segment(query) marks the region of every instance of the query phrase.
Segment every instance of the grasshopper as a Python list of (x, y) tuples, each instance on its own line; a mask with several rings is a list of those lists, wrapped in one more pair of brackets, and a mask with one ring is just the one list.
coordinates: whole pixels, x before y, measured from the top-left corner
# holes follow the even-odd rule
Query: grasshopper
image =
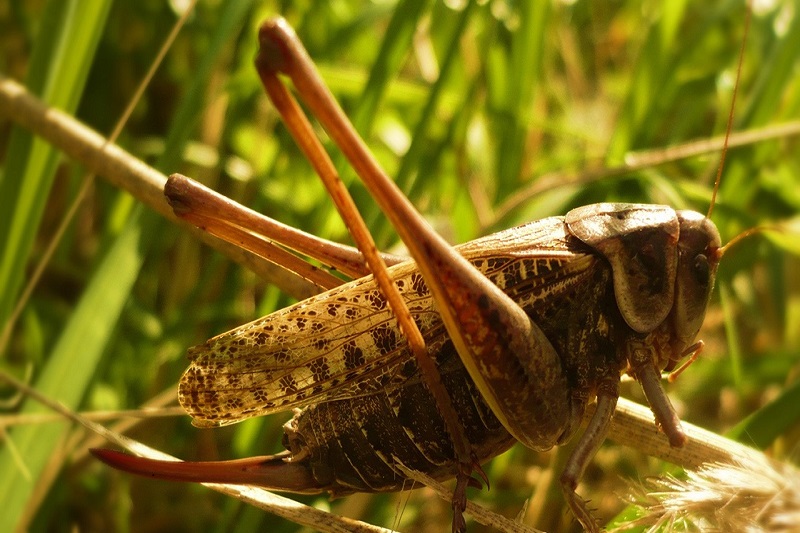
[[(681, 447), (686, 439), (677, 416), (660, 383), (660, 371), (674, 369), (703, 346), (693, 341), (701, 327), (723, 249), (718, 231), (709, 218), (699, 213), (646, 204), (593, 204), (484, 238), (453, 249), (424, 222), (370, 155), (319, 77), (293, 31), (281, 18), (263, 24), (256, 66), (266, 89), (292, 133), (337, 200), (339, 179), (303, 114), (276, 75), (288, 74), (302, 97), (355, 168), (399, 232), (414, 259), (384, 271), (371, 239), (357, 238), (374, 276), (354, 281), (216, 337), (188, 351), (192, 363), (180, 382), (179, 399), (198, 427), (219, 426), (291, 408), (304, 408), (286, 426), (287, 453), (233, 462), (165, 464), (98, 450), (94, 454), (114, 466), (150, 476), (197, 481), (245, 483), (302, 493), (400, 490), (407, 482), (397, 464), (414, 467), (438, 478), (455, 478), (453, 530), (464, 531), (465, 486), (478, 483), (470, 474), (517, 440), (537, 451), (568, 443), (580, 427), (588, 402), (598, 403), (560, 478), (567, 502), (584, 529), (598, 531), (596, 520), (574, 489), (606, 435), (619, 395), (619, 377), (626, 372), (640, 382), (658, 424), (673, 447)], [(179, 215), (207, 220), (202, 226), (225, 237), (226, 228), (245, 234), (237, 221), (214, 220), (213, 213), (187, 192), (188, 182), (176, 174), (164, 190)], [(406, 306), (388, 303), (393, 292), (402, 296)], [(415, 334), (425, 342), (413, 347)]]
[(411, 384), (409, 385), (405, 388), (409, 388), (414, 386), (416, 385)]

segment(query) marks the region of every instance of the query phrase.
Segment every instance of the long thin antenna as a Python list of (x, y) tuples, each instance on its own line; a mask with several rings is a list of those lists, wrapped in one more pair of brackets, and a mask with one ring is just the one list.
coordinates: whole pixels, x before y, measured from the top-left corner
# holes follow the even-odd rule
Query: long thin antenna
[(748, 2), (746, 8), (745, 25), (739, 57), (736, 80), (733, 92), (726, 129), (725, 140), (723, 146), (719, 165), (714, 185), (710, 205), (706, 217), (710, 219), (712, 214), (720, 184), (723, 170), (728, 148), (728, 143), (732, 127), (734, 116), (736, 100), (740, 82), (745, 48), (751, 20), (752, 10), (750, 3)]

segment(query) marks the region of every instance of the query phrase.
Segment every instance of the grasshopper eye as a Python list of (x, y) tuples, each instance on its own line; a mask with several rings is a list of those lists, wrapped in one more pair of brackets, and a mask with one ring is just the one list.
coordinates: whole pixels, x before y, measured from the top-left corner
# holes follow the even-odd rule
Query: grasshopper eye
[(719, 262), (719, 250), (721, 243), (717, 229), (711, 221), (698, 213), (690, 211), (677, 211), (680, 226), (679, 249), (675, 296), (675, 304), (673, 310), (672, 321), (675, 334), (684, 347), (693, 341), (702, 324)]

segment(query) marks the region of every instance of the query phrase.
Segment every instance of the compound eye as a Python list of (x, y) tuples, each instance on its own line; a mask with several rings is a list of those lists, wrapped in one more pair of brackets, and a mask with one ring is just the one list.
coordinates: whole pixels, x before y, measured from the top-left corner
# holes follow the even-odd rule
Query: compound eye
[(698, 284), (704, 287), (708, 285), (710, 280), (710, 268), (707, 256), (703, 254), (698, 254), (694, 260), (692, 272)]

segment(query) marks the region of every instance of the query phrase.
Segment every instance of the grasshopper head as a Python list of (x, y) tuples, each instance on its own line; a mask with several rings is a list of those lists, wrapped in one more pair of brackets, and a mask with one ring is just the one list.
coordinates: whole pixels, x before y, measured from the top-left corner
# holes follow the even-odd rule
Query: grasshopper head
[(703, 321), (722, 251), (720, 238), (716, 226), (706, 217), (694, 211), (675, 211), (665, 206), (638, 204), (597, 204), (574, 209), (564, 219), (571, 233), (605, 257), (613, 271), (615, 297), (622, 317), (631, 329), (640, 334), (649, 334), (659, 329), (670, 334), (670, 353), (664, 353), (658, 367), (673, 365), (678, 360), (697, 335)]
[(671, 323), (676, 343), (681, 350), (694, 340), (703, 322), (721, 256), (721, 241), (718, 230), (711, 220), (694, 211), (681, 210), (676, 212), (680, 227), (679, 240), (677, 244), (678, 256), (675, 283), (675, 292), (673, 308), (668, 319)]

